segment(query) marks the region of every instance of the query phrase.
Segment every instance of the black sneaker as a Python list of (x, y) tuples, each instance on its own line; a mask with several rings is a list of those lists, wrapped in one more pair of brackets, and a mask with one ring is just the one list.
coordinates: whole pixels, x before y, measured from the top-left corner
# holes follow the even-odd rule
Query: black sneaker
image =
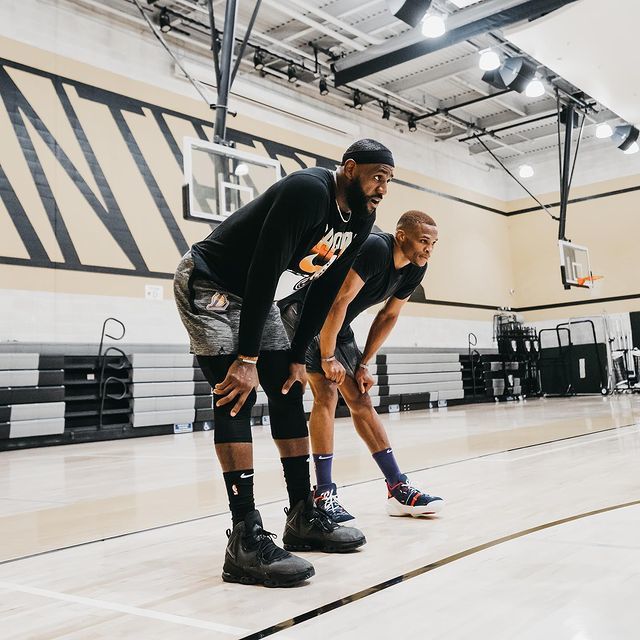
[(329, 514), (334, 521), (339, 524), (346, 522), (355, 520), (354, 516), (347, 511), (338, 501), (337, 488), (335, 484), (330, 484), (327, 488), (319, 489), (314, 486), (313, 496), (315, 505)]
[(293, 551), (307, 551), (316, 550), (331, 553), (349, 552), (365, 544), (366, 539), (362, 532), (355, 528), (338, 525), (327, 512), (315, 506), (312, 492), (306, 500), (298, 502), (291, 510), (285, 509), (287, 519), (283, 536), (283, 545), (285, 549)]
[(277, 546), (273, 541), (276, 535), (264, 530), (259, 512), (255, 510), (247, 514), (244, 520), (235, 525), (233, 531), (227, 530), (228, 541), (222, 575), (224, 581), (245, 584), (262, 584), (268, 587), (289, 587), (312, 577), (315, 572), (311, 563), (293, 555)]

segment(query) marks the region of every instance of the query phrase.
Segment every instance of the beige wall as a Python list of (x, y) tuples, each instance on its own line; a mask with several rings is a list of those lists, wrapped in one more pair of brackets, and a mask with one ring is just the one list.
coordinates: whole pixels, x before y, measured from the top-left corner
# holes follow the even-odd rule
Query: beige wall
[[(640, 238), (640, 190), (603, 197), (593, 197), (614, 191), (638, 187), (638, 177), (626, 177), (572, 190), (571, 199), (594, 198), (570, 204), (567, 212), (566, 237), (578, 244), (588, 247), (592, 272), (605, 277), (595, 282), (593, 289), (563, 289), (560, 279), (557, 223), (542, 211), (521, 214), (509, 217), (509, 234), (513, 255), (516, 307), (525, 307), (582, 302), (586, 304), (540, 310), (532, 310), (525, 313), (527, 319), (536, 320), (560, 317), (640, 310), (640, 296), (636, 299), (605, 301), (610, 298), (640, 295), (638, 238)], [(510, 210), (531, 207), (531, 202), (523, 200), (509, 203)], [(558, 202), (558, 194), (546, 194), (541, 200), (546, 203)], [(555, 206), (551, 211), (557, 216), (560, 210)]]
[[(472, 192), (466, 192), (401, 166), (397, 168), (399, 183), (393, 184), (379, 213), (378, 226), (391, 232), (400, 213), (410, 208), (422, 208), (432, 213), (439, 223), (441, 238), (426, 284), (430, 300), (486, 305), (508, 304), (512, 281), (506, 217), (434, 193), (449, 195), (491, 207), (499, 207), (501, 203)], [(83, 97), (75, 84), (62, 80), (62, 87), (78, 118), (144, 261), (152, 272), (171, 273), (181, 256), (106, 104)], [(88, 205), (78, 186), (63, 169), (30, 120), (23, 115), (27, 132), (55, 198), (59, 219), (64, 221), (82, 265), (132, 270), (132, 263)], [(212, 117), (211, 111), (196, 101), (4, 39), (0, 39), (0, 56), (60, 76), (204, 120)], [(142, 104), (141, 113), (124, 112), (124, 118), (188, 245), (208, 234), (208, 225), (183, 220), (181, 213), (182, 174), (149, 107)], [(50, 77), (5, 65), (6, 71), (98, 200), (106, 206)], [(55, 270), (16, 265), (0, 265), (3, 287), (8, 288), (87, 294), (95, 285), (97, 294), (140, 297), (142, 289), (138, 275), (90, 275), (68, 271), (61, 265)], [(52, 262), (63, 263), (64, 259), (23, 154), (26, 140), (17, 138), (5, 106), (0, 104), (0, 135), (5, 142), (0, 149), (0, 160), (10, 183)], [(229, 127), (291, 146), (307, 164), (315, 164), (313, 154), (337, 160), (344, 150), (275, 126), (240, 116), (229, 121)], [(4, 257), (29, 258), (16, 230), (14, 216), (0, 203), (0, 254)], [(190, 121), (170, 115), (164, 117), (176, 142), (181, 145), (183, 136), (198, 137)], [(301, 166), (290, 157), (279, 157), (286, 172)], [(415, 313), (429, 315), (431, 305), (416, 305)], [(259, 143), (253, 148), (241, 146), (259, 152), (264, 152)], [(482, 310), (479, 315), (490, 318), (491, 311)]]
[[(410, 304), (406, 317), (490, 321), (494, 311), (473, 305), (525, 307), (637, 294), (640, 290), (636, 277), (640, 191), (570, 205), (566, 235), (590, 248), (593, 273), (606, 276), (592, 291), (564, 291), (560, 282), (556, 224), (540, 211), (507, 217), (480, 207), (509, 212), (531, 206), (531, 200), (506, 202), (466, 190), (447, 182), (427, 177), (431, 167), (397, 167), (398, 182), (392, 185), (378, 215), (378, 226), (391, 232), (399, 215), (408, 208), (426, 210), (437, 220), (441, 238), (424, 284), (430, 304)], [(23, 115), (26, 129), (56, 201), (58, 217), (65, 222), (82, 266), (126, 270), (118, 274), (51, 268), (27, 266), (29, 256), (16, 228), (16, 214), (0, 202), (0, 258), (15, 259), (13, 264), (0, 264), (0, 289), (80, 295), (144, 298), (144, 284), (163, 284), (166, 296), (171, 296), (168, 278), (181, 255), (106, 104), (81, 96), (73, 82), (62, 81), (62, 87), (76, 114), (143, 259), (153, 274), (140, 275), (91, 208), (29, 119)], [(143, 102), (140, 113), (124, 113), (124, 118), (187, 246), (208, 233), (208, 225), (183, 220), (181, 196), (182, 173), (151, 111), (153, 105), (210, 122), (213, 113), (201, 102), (0, 37), (0, 57)], [(8, 65), (4, 68), (97, 199), (107, 207), (50, 78)], [(4, 104), (0, 101), (0, 163), (50, 261), (65, 262), (23, 153), (26, 139), (17, 137)], [(344, 149), (298, 133), (293, 121), (290, 129), (273, 125), (267, 115), (260, 121), (240, 115), (229, 122), (231, 128), (291, 147), (309, 166), (315, 163), (314, 155), (337, 160)], [(625, 301), (579, 307), (527, 312), (527, 320), (598, 312), (604, 307), (620, 311), (640, 308), (640, 302)], [(571, 197), (582, 197), (634, 185), (634, 177), (575, 189)], [(176, 143), (181, 146), (183, 135), (197, 137), (193, 124), (178, 115), (164, 117)], [(300, 166), (286, 154), (279, 158), (287, 172)], [(448, 306), (437, 302), (451, 302), (471, 307)], [(548, 202), (556, 200), (557, 194), (545, 194)], [(250, 150), (262, 152), (259, 143)]]

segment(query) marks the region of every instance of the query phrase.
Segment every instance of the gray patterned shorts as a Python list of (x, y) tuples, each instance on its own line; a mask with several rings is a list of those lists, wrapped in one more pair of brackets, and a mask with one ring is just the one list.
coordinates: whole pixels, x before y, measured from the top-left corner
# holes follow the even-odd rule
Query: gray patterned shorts
[[(238, 338), (242, 299), (220, 287), (211, 281), (193, 277), (194, 262), (189, 251), (179, 264), (174, 277), (174, 295), (181, 319), (189, 335), (192, 353), (203, 356), (212, 356), (234, 354), (238, 353)], [(264, 326), (260, 349), (266, 351), (277, 351), (289, 349), (290, 344), (281, 319), (278, 308), (273, 302)]]

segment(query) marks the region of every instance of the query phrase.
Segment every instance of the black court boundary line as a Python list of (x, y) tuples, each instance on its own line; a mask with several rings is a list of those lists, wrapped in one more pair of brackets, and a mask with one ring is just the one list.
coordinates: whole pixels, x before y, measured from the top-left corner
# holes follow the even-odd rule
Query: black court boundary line
[[(568, 200), (568, 204), (573, 204), (585, 202), (598, 199), (616, 196), (633, 192), (640, 190), (640, 186), (635, 186), (615, 190), (597, 193), (586, 196), (576, 198)], [(510, 211), (505, 213), (506, 216), (512, 216), (539, 211), (543, 211), (542, 207), (537, 206)], [(560, 202), (554, 202), (547, 205), (546, 206), (550, 208), (560, 207)]]
[[(73, 264), (12, 257), (0, 256), (0, 265), (15, 266), (77, 272), (92, 274), (112, 275), (165, 280), (173, 280), (174, 273), (151, 271), (138, 271), (131, 269), (95, 265)], [(584, 300), (551, 303), (540, 305), (517, 307), (512, 310), (518, 312), (533, 311), (583, 305), (590, 305), (609, 302), (631, 300), (640, 298), (640, 293), (601, 298), (592, 298)], [(415, 304), (425, 304), (439, 306), (496, 311), (500, 310), (501, 306), (476, 303), (470, 303), (454, 301), (426, 299)]]
[[(640, 423), (635, 422), (628, 424), (606, 428), (586, 433), (573, 435), (532, 444), (515, 447), (495, 452), (482, 454), (462, 459), (407, 471), (407, 475), (441, 468), (499, 455), (547, 445), (571, 440), (618, 430), (619, 429), (635, 427), (640, 425)], [(358, 486), (383, 479), (381, 476), (374, 479), (356, 482), (348, 484), (340, 485), (341, 488), (346, 487)]]
[(486, 205), (451, 194), (417, 184), (394, 177), (392, 181), (393, 183), (408, 187), (446, 199), (464, 204), (504, 216), (514, 215), (512, 213)]
[(541, 310), (564, 307), (584, 305), (594, 304), (618, 301), (630, 300), (640, 298), (640, 293), (635, 294), (629, 294), (625, 295), (591, 299), (557, 303), (551, 303), (547, 304), (521, 307), (515, 310), (520, 312)]
[(452, 563), (456, 561), (499, 545), (537, 532), (596, 515), (633, 506), (640, 506), (640, 499), (628, 502), (612, 505), (591, 511), (566, 517), (504, 536), (446, 557), (377, 584), (340, 599), (304, 613), (282, 622), (249, 635), (244, 636), (239, 640), (258, 640), (290, 628), (296, 625), (362, 599), (391, 587)]
[[(203, 520), (229, 514), (228, 510), (219, 512), (188, 519), (115, 535), (109, 536), (26, 555), (0, 561), (0, 566), (45, 555), (118, 539), (130, 536)], [(560, 442), (636, 426), (640, 423), (634, 423), (627, 424), (556, 439), (493, 452), (418, 469), (410, 470), (409, 474), (432, 470), (516, 451)], [(362, 485), (381, 481), (381, 476), (348, 484), (340, 485), (341, 488)], [(263, 507), (287, 501), (285, 499), (277, 499), (261, 503), (256, 507)]]

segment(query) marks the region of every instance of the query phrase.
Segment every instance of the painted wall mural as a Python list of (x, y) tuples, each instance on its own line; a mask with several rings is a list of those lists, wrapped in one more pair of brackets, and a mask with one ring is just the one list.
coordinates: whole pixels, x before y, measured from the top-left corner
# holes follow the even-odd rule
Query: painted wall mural
[[(206, 234), (206, 225), (183, 221), (179, 190), (182, 182), (182, 136), (211, 139), (211, 123), (203, 120), (2, 59), (0, 63), (0, 131), (3, 142), (0, 148), (0, 198), (7, 214), (1, 218), (2, 235), (19, 240), (13, 248), (5, 241), (0, 247), (0, 263), (38, 267), (104, 272), (124, 275), (170, 277), (177, 261), (194, 240)], [(228, 136), (241, 149), (260, 153), (281, 161), (285, 172), (314, 165), (334, 168), (337, 161), (231, 128)], [(163, 260), (157, 253), (169, 244), (173, 250)], [(159, 237), (162, 248), (147, 240), (150, 235)]]

